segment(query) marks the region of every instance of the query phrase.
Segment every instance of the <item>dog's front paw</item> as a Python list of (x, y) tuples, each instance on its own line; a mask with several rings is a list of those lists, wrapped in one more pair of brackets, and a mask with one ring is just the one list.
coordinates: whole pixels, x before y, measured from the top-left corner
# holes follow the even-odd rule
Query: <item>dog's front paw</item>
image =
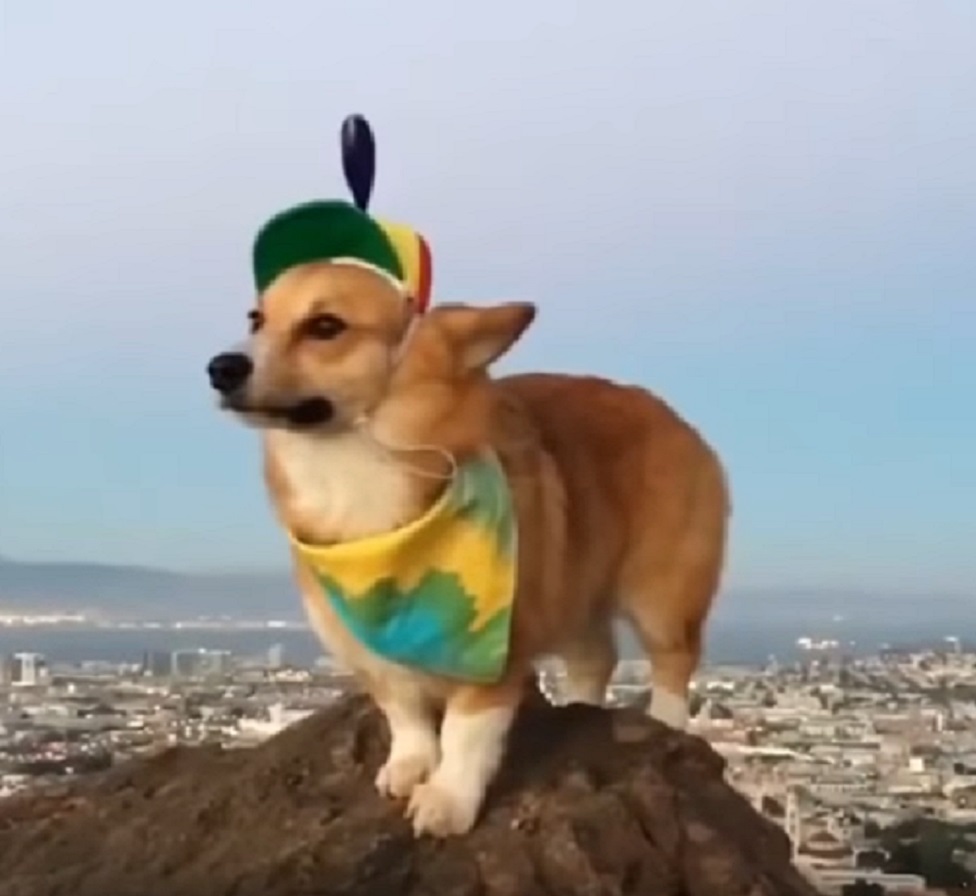
[(452, 792), (432, 779), (417, 786), (413, 791), (407, 810), (407, 815), (412, 821), (414, 833), (418, 837), (426, 834), (440, 838), (465, 834), (473, 827), (479, 807), (477, 803), (469, 798)]
[(396, 799), (405, 799), (410, 797), (418, 785), (425, 781), (434, 770), (438, 759), (436, 753), (416, 753), (399, 757), (390, 757), (380, 769), (375, 780), (376, 787), (382, 795)]

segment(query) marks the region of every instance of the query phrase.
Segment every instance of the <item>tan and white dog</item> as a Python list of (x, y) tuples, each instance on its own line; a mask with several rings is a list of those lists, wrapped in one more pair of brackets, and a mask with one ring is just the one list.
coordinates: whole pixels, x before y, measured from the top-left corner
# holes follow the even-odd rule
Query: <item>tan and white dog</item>
[(208, 371), (223, 406), (262, 430), (266, 481), (277, 516), (286, 530), (305, 543), (328, 545), (395, 530), (424, 513), (438, 497), (455, 463), (489, 445), (503, 464), (518, 515), (519, 566), (507, 673), (494, 685), (458, 683), (393, 663), (367, 650), (344, 625), (300, 563), (295, 566), (308, 617), (322, 642), (357, 674), (390, 723), (391, 749), (375, 783), (384, 794), (404, 799), (416, 833), (443, 836), (465, 833), (474, 825), (504, 751), (506, 736), (535, 661), (548, 654), (566, 661), (568, 698), (600, 705), (617, 660), (611, 622), (620, 615), (632, 623), (653, 664), (652, 716), (678, 729), (686, 726), (689, 682), (699, 662), (703, 631), (723, 565), (729, 504), (723, 467), (703, 439), (665, 403), (642, 389), (588, 377), (536, 373), (492, 379), (488, 367), (514, 344), (534, 319), (536, 308), (523, 302), (484, 307), (441, 304), (415, 319), (390, 280), (362, 266), (316, 261), (294, 266), (270, 284), (251, 313), (252, 335), (242, 349), (215, 356)]

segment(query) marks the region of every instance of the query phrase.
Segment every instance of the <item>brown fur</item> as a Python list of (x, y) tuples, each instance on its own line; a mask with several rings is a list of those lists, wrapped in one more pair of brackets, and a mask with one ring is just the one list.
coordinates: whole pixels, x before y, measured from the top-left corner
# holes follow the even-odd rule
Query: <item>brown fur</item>
[[(416, 473), (447, 474), (449, 463), (436, 451), (397, 451), (392, 466), (360, 467), (369, 451), (348, 434), (356, 419), (366, 414), (371, 431), (393, 446), (439, 445), (459, 460), (487, 445), (496, 449), (509, 478), (518, 514), (520, 563), (508, 676), (495, 686), (473, 686), (420, 675), (370, 657), (345, 629), (304, 571), (296, 569), (309, 617), (321, 637), (360, 674), (381, 707), (403, 705), (406, 678), (416, 711), (473, 714), (517, 704), (533, 662), (550, 653), (566, 659), (570, 685), (599, 694), (617, 662), (610, 621), (618, 614), (631, 620), (652, 661), (654, 690), (683, 700), (699, 660), (704, 628), (723, 565), (729, 507), (724, 473), (714, 451), (668, 405), (645, 390), (592, 377), (528, 374), (492, 380), (486, 370), (534, 321), (535, 307), (517, 303), (484, 308), (456, 305), (435, 305), (417, 324), (400, 359), (394, 355), (407, 323), (402, 300), (378, 275), (351, 267), (313, 263), (284, 274), (262, 299), (263, 326), (255, 336), (259, 364), (248, 392), (256, 404), (325, 393), (337, 404), (337, 421), (317, 434), (265, 433), (265, 476), (279, 520), (302, 538), (324, 544), (389, 529), (421, 513), (436, 497), (444, 482)], [(349, 501), (310, 500), (314, 463), (296, 462), (297, 440), (320, 440), (323, 453), (348, 440), (348, 449), (323, 454), (321, 464), (337, 467), (331, 487), (337, 496), (349, 487)], [(334, 340), (320, 343), (301, 338), (301, 320), (324, 310), (342, 317), (349, 328)], [(379, 475), (390, 475), (389, 499), (379, 487)], [(345, 464), (360, 483), (351, 485), (338, 468)]]

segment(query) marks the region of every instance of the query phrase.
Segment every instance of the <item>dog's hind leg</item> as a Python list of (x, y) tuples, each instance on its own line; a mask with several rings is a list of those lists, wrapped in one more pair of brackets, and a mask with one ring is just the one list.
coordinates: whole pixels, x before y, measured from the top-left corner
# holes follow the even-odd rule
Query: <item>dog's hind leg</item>
[(718, 476), (705, 483), (714, 487), (709, 500), (699, 503), (684, 521), (684, 525), (667, 532), (661, 530), (635, 547), (625, 561), (620, 578), (621, 609), (633, 624), (651, 660), (653, 692), (649, 710), (651, 716), (677, 729), (683, 729), (687, 725), (690, 682), (700, 662), (704, 627), (718, 586), (724, 561), (727, 512), (724, 485)]
[(560, 648), (559, 655), (565, 664), (566, 676), (564, 695), (568, 702), (577, 702), (600, 706), (605, 703), (607, 689), (617, 663), (617, 648), (609, 621), (596, 624), (584, 634), (571, 640)]
[(701, 637), (696, 624), (690, 620), (685, 622), (662, 619), (644, 606), (630, 613), (636, 629), (650, 656), (652, 665), (652, 694), (649, 710), (651, 716), (678, 730), (682, 730), (687, 726), (690, 682), (699, 664), (701, 652)]

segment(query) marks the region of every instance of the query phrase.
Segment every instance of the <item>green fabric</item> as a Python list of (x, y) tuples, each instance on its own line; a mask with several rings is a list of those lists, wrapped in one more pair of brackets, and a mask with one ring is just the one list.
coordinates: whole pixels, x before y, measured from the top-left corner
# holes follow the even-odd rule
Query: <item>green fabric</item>
[(253, 246), (253, 271), (258, 292), (263, 292), (272, 281), (284, 271), (299, 264), (336, 258), (351, 257), (372, 264), (400, 280), (404, 276), (393, 246), (380, 226), (367, 214), (348, 202), (336, 200), (310, 202), (293, 207), (271, 218), (260, 230)]
[(307, 545), (290, 536), (295, 555), (320, 582), (324, 596), (350, 633), (372, 652), (395, 663), (458, 680), (486, 683), (497, 682), (507, 670), (517, 577), (517, 516), (506, 474), (495, 453), (489, 451), (464, 461), (440, 499), (425, 514), (395, 530), (348, 542), (321, 546)]

